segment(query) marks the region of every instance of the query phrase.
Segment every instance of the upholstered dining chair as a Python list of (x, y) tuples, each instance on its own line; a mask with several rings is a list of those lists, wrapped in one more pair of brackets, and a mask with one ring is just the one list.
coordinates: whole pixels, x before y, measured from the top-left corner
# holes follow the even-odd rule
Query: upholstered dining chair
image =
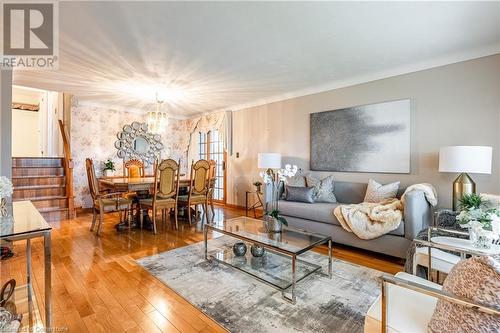
[(208, 188), (207, 203), (207, 207), (210, 206), (212, 213), (213, 217), (215, 213), (214, 210), (213, 197), (217, 178), (216, 177), (216, 170), (217, 162), (214, 160), (210, 160), (209, 162), (208, 183), (209, 181)]
[(123, 169), (124, 177), (133, 178), (141, 178), (145, 176), (145, 171), (144, 162), (140, 160), (136, 159), (131, 159), (124, 162)]
[(153, 188), (153, 194), (151, 198), (143, 199), (139, 199), (140, 211), (140, 222), (142, 228), (143, 218), (142, 209), (152, 210), (153, 233), (157, 234), (156, 217), (157, 210), (162, 210), (162, 221), (165, 222), (168, 211), (174, 208), (174, 215), (176, 227), (178, 229), (177, 208), (177, 203), (179, 188), (179, 179), (180, 161), (178, 162), (172, 159), (166, 159), (155, 165), (155, 176), (156, 184)]
[(188, 194), (179, 196), (178, 201), (179, 205), (187, 207), (189, 224), (192, 225), (191, 206), (195, 206), (195, 215), (198, 211), (198, 205), (203, 205), (205, 214), (208, 223), (207, 205), (208, 206), (208, 192), (209, 187), (208, 176), (210, 167), (210, 163), (206, 160), (200, 160), (196, 162), (192, 162), (190, 177), (190, 185)]
[(97, 218), (99, 214), (99, 221), (97, 229), (97, 235), (99, 235), (103, 224), (103, 216), (105, 213), (116, 212), (120, 212), (120, 222), (122, 219), (122, 212), (124, 212), (124, 219), (128, 216), (129, 228), (130, 226), (130, 219), (132, 218), (130, 210), (131, 210), (132, 201), (122, 196), (123, 193), (101, 193), (95, 171), (94, 165), (92, 159), (88, 158), (86, 160), (86, 169), (90, 194), (93, 202), (92, 207), (93, 215), (92, 224), (90, 230), (93, 232)]

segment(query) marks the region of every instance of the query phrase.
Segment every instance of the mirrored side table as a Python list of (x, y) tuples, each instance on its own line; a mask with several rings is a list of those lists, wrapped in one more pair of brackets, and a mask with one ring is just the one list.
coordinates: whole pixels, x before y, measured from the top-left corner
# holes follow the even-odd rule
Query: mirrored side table
[[(12, 299), (19, 313), (23, 315), (20, 331), (35, 332), (44, 330), (48, 330), (52, 327), (51, 288), (51, 226), (49, 225), (30, 201), (13, 202), (9, 207), (9, 216), (0, 218), (0, 239), (9, 242), (26, 240), (26, 259), (27, 279), (25, 285), (16, 286)], [(37, 301), (33, 289), (32, 267), (31, 254), (31, 239), (41, 237), (44, 239), (44, 268), (45, 328), (44, 328)]]
[(500, 254), (500, 245), (492, 244), (490, 248), (486, 249), (474, 247), (468, 237), (468, 232), (461, 231), (436, 227), (428, 227), (427, 240), (414, 239), (415, 243), (421, 246), (416, 249), (414, 260), (414, 272), (416, 264), (427, 267), (427, 279), (431, 281), (431, 274), (433, 265), (440, 272), (448, 273), (459, 260), (472, 256), (488, 256)]

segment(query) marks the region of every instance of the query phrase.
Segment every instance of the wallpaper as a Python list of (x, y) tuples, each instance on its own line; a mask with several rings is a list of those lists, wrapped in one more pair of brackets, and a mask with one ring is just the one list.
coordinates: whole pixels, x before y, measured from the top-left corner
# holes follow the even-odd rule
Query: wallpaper
[[(116, 135), (125, 124), (130, 124), (134, 121), (145, 122), (147, 112), (132, 112), (99, 106), (79, 105), (77, 97), (73, 97), (72, 104), (71, 147), (74, 164), (74, 179), (75, 207), (91, 208), (92, 203), (88, 187), (85, 166), (85, 160), (88, 156), (93, 159), (98, 177), (101, 173), (102, 163), (109, 158), (115, 162), (116, 167), (115, 175), (122, 175), (122, 160), (116, 156), (117, 149), (113, 146), (117, 139)], [(187, 173), (187, 155), (190, 139), (190, 135), (196, 126), (198, 119), (189, 119), (185, 120), (169, 119), (168, 127), (161, 135), (165, 148), (161, 155), (162, 158), (172, 158), (176, 160), (181, 160), (181, 171)], [(151, 174), (153, 169), (149, 168), (146, 173)]]

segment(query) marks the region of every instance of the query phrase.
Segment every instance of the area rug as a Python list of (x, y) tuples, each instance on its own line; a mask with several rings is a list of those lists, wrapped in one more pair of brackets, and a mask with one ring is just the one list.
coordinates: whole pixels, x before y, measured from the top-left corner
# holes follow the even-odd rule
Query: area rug
[[(281, 292), (231, 267), (204, 260), (204, 246), (201, 242), (137, 260), (138, 264), (203, 312), (231, 332), (253, 333), (264, 332), (341, 332), (363, 332), (365, 314), (380, 292), (380, 284), (378, 279), (383, 273), (375, 270), (334, 259), (332, 279), (315, 272), (297, 285), (297, 301), (294, 305), (281, 298)], [(209, 241), (209, 252), (223, 246), (230, 247), (236, 241), (226, 235)], [(327, 256), (311, 252), (299, 256), (308, 261), (320, 264), (326, 269), (328, 260)], [(290, 265), (277, 265), (272, 269), (290, 272)]]

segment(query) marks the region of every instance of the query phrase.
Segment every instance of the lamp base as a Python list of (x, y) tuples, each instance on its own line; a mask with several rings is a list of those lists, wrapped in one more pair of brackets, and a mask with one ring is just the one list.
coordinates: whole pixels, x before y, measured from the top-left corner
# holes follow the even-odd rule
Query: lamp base
[(456, 211), (459, 209), (460, 201), (464, 194), (471, 194), (476, 193), (476, 185), (470, 176), (466, 173), (461, 173), (453, 183), (453, 210)]

